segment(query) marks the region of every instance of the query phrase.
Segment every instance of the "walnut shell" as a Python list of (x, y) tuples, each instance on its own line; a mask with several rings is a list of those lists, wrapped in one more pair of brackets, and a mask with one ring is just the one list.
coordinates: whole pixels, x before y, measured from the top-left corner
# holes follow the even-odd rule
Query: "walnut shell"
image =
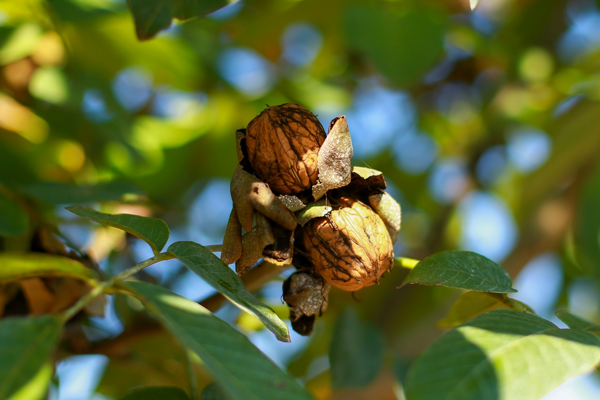
[(318, 177), (317, 159), (319, 150), (326, 137), (324, 129), (314, 114), (302, 107), (294, 104), (285, 104), (269, 107), (250, 122), (246, 130), (246, 148), (250, 165), (258, 178), (269, 185), (274, 194), (297, 194), (312, 187), (317, 181)]
[(302, 243), (316, 270), (326, 281), (343, 290), (350, 291), (355, 291), (378, 282), (381, 276), (393, 263), (393, 245), (385, 224), (381, 218), (369, 207), (355, 199), (347, 198), (341, 198), (339, 202), (340, 207), (324, 217), (312, 219), (303, 229)]

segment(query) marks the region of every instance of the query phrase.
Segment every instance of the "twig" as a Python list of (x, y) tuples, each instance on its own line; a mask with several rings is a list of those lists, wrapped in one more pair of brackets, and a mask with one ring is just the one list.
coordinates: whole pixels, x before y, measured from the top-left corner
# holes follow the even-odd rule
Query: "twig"
[[(161, 325), (157, 322), (140, 326), (136, 326), (132, 329), (124, 332), (115, 338), (102, 340), (91, 345), (89, 349), (79, 353), (86, 354), (104, 354), (110, 356), (120, 356), (126, 354), (131, 344), (136, 342), (142, 337), (146, 337), (160, 333), (164, 331)], [(279, 267), (267, 262), (263, 261), (249, 271), (241, 278), (249, 291), (254, 292), (267, 282), (285, 270), (285, 267)], [(203, 306), (212, 312), (217, 311), (224, 303), (226, 299), (222, 294), (218, 293), (198, 302)]]
[(94, 288), (84, 296), (80, 298), (77, 302), (63, 313), (61, 317), (65, 323), (75, 316), (76, 314), (97, 296), (103, 293), (108, 289), (132, 276), (143, 269), (156, 263), (166, 260), (173, 259), (173, 255), (166, 253), (159, 253), (153, 257), (143, 261), (113, 277), (108, 280), (101, 283)]

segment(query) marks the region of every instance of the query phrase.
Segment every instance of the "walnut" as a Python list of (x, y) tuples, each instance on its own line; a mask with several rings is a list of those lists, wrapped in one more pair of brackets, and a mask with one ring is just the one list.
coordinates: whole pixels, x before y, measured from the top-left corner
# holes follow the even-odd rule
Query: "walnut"
[(250, 122), (246, 130), (245, 141), (249, 164), (257, 177), (269, 185), (274, 194), (298, 194), (314, 185), (318, 178), (318, 170), (317, 159), (319, 150), (326, 137), (324, 129), (314, 114), (302, 107), (294, 104), (285, 104), (269, 107)]
[(336, 209), (326, 216), (312, 219), (302, 228), (302, 241), (304, 248), (316, 271), (329, 283), (343, 290), (350, 291), (355, 291), (378, 282), (383, 273), (393, 264), (393, 244), (385, 224), (379, 215), (368, 206), (354, 198), (348, 197), (343, 197), (337, 200)]

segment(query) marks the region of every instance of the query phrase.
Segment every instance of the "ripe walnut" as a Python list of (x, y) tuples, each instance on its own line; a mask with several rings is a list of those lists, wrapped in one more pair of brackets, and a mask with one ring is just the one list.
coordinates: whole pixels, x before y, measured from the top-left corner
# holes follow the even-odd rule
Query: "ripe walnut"
[(268, 184), (274, 193), (287, 195), (299, 193), (310, 188), (317, 182), (318, 176), (317, 156), (320, 148), (326, 137), (324, 129), (314, 114), (300, 106), (293, 104), (285, 104), (278, 106), (269, 107), (250, 122), (246, 130), (246, 146), (249, 162), (254, 172), (259, 179)]
[(385, 224), (381, 218), (369, 207), (354, 198), (341, 198), (338, 202), (338, 209), (334, 209), (331, 213), (324, 217), (312, 219), (303, 229), (302, 241), (306, 252), (310, 258), (316, 270), (326, 281), (343, 290), (350, 291), (355, 291), (378, 282), (380, 277), (393, 264), (393, 245)]

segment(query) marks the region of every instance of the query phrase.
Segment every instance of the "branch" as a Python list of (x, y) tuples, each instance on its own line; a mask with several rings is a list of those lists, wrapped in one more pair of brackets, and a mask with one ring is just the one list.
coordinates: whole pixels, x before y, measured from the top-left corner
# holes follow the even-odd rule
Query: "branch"
[[(92, 344), (88, 348), (82, 349), (73, 349), (76, 354), (102, 354), (112, 357), (117, 357), (126, 355), (133, 344), (141, 338), (150, 336), (164, 332), (162, 325), (155, 321), (147, 324), (135, 326), (114, 338), (102, 340)], [(263, 261), (250, 270), (241, 278), (249, 291), (254, 292), (271, 279), (281, 273), (284, 269), (267, 262)], [(226, 299), (222, 294), (218, 293), (198, 302), (203, 306), (212, 312), (217, 311), (224, 303)]]

